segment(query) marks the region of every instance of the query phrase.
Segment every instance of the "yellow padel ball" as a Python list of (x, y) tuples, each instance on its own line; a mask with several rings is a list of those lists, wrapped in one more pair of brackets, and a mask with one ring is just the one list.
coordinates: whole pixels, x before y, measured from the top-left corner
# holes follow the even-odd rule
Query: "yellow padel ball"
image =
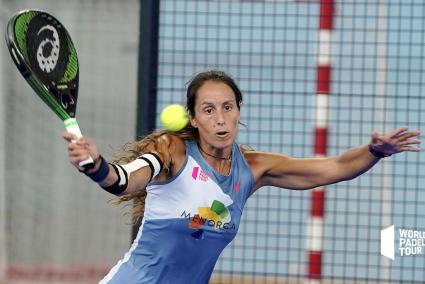
[(162, 123), (164, 128), (171, 131), (178, 131), (182, 129), (187, 125), (188, 121), (187, 113), (185, 108), (182, 105), (178, 104), (171, 104), (173, 105), (169, 105), (163, 109), (160, 115), (160, 119)]

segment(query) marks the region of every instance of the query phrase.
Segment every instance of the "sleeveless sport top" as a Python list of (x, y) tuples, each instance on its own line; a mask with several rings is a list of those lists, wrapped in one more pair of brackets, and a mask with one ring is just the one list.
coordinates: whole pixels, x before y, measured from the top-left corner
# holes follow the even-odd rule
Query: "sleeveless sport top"
[(238, 230), (243, 209), (254, 185), (254, 180), (252, 172), (237, 144), (233, 143), (230, 175), (224, 176), (214, 170), (202, 156), (195, 141), (186, 141), (186, 158), (181, 170), (171, 179), (163, 183), (150, 183), (147, 187), (147, 194), (144, 217), (137, 236), (128, 252), (100, 283), (116, 284), (167, 283), (181, 284), (196, 283), (208, 283), (216, 262), (221, 252), (234, 238)]

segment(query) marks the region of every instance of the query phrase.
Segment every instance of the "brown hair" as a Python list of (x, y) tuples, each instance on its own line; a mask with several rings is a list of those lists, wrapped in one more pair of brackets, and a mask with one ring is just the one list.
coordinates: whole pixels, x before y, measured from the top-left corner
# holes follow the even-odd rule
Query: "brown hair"
[[(115, 159), (114, 162), (121, 163), (127, 163), (135, 159), (142, 154), (159, 148), (160, 140), (163, 135), (171, 135), (176, 136), (183, 140), (199, 140), (198, 129), (193, 127), (189, 123), (185, 128), (177, 132), (173, 132), (166, 130), (156, 131), (146, 136), (139, 141), (128, 143), (121, 148), (122, 152), (119, 158)], [(242, 102), (242, 93), (241, 91), (233, 79), (223, 71), (215, 70), (209, 70), (204, 72), (199, 73), (192, 78), (188, 83), (186, 95), (186, 108), (189, 114), (193, 117), (195, 117), (195, 108), (197, 93), (199, 89), (205, 82), (210, 81), (221, 82), (226, 84), (233, 90), (237, 104), (239, 110)], [(147, 194), (146, 189), (141, 189), (132, 193), (116, 198), (111, 201), (115, 204), (119, 204), (128, 201), (133, 200), (133, 207), (128, 212), (131, 216), (133, 225), (144, 213), (145, 200)], [(169, 165), (170, 157), (169, 153), (162, 153), (162, 158), (165, 165)], [(164, 166), (165, 172), (170, 170)]]

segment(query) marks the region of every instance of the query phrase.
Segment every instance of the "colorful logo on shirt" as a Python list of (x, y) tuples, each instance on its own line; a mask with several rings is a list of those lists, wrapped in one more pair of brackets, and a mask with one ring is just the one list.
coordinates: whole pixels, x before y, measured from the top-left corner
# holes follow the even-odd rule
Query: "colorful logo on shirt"
[[(194, 180), (198, 180), (202, 181), (207, 182), (209, 178), (209, 176), (208, 172), (203, 171), (200, 167), (193, 167), (192, 172), (192, 177)], [(233, 192), (239, 192), (241, 185), (240, 181), (237, 181), (233, 188)]]
[(204, 230), (205, 226), (210, 227), (218, 231), (221, 230), (236, 230), (235, 224), (230, 222), (231, 220), (231, 215), (227, 207), (221, 202), (215, 199), (210, 207), (198, 207), (198, 213), (192, 217), (190, 213), (183, 212), (181, 216), (189, 219), (189, 228), (197, 230), (191, 234), (196, 239), (203, 239), (204, 235)]
[(189, 228), (201, 228), (206, 222), (208, 226), (211, 226), (217, 229), (223, 229), (226, 224), (229, 224), (231, 217), (230, 213), (227, 207), (221, 202), (215, 199), (210, 207), (198, 207), (198, 213), (194, 217), (190, 219), (189, 224)]
[(192, 177), (195, 181), (196, 180), (198, 179), (205, 182), (208, 181), (209, 176), (207, 172), (203, 171), (200, 167), (194, 167), (192, 171)]

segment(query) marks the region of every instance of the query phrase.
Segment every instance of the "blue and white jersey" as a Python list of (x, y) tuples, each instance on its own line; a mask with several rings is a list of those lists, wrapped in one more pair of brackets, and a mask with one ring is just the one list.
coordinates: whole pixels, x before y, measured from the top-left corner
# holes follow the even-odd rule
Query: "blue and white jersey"
[(221, 252), (234, 238), (238, 230), (243, 209), (254, 185), (254, 178), (251, 170), (237, 144), (233, 144), (231, 167), (229, 176), (223, 176), (212, 168), (202, 156), (195, 141), (186, 141), (186, 158), (183, 166), (176, 176), (164, 183), (150, 183), (147, 187), (147, 194), (144, 217), (136, 239), (127, 253), (100, 283), (104, 284), (181, 283), (208, 283), (217, 260)]

